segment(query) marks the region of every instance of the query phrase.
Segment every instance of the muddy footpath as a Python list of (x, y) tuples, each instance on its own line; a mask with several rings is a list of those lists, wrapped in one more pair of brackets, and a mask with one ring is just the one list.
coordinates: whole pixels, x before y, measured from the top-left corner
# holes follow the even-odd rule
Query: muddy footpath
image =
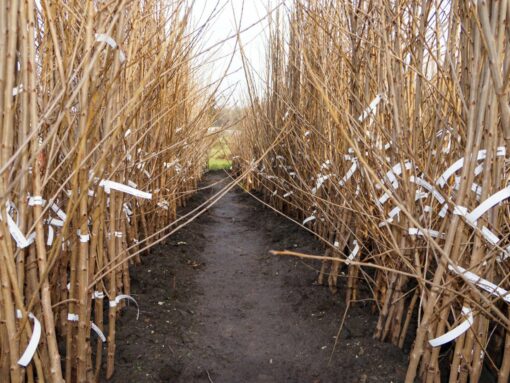
[[(345, 309), (343, 280), (337, 295), (332, 295), (327, 288), (314, 284), (321, 263), (271, 255), (270, 250), (292, 249), (311, 254), (322, 254), (324, 250), (311, 234), (270, 210), (239, 189), (234, 189), (200, 217), (142, 258), (143, 265), (132, 266), (132, 294), (140, 304), (140, 319), (136, 321), (136, 308), (125, 308), (118, 323), (117, 336), (116, 372), (110, 382), (193, 382), (217, 383), (252, 382), (299, 382), (318, 383), (341, 382), (403, 382), (407, 358), (400, 349), (372, 338), (377, 316), (370, 311), (370, 302), (356, 304), (349, 309), (342, 332), (336, 337)], [(206, 188), (193, 196), (183, 214), (204, 201), (225, 185), (228, 176), (222, 172), (207, 173), (201, 186)]]

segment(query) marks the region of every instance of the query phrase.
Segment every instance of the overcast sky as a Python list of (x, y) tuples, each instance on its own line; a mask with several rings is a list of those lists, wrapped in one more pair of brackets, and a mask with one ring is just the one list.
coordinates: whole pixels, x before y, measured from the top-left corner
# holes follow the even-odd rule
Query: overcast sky
[[(241, 30), (249, 28), (241, 34), (241, 40), (250, 64), (256, 72), (263, 76), (265, 64), (264, 50), (267, 40), (267, 22), (265, 18), (270, 0), (245, 0), (243, 9), (243, 0), (195, 0), (194, 25), (202, 25), (213, 13), (216, 6), (220, 9), (210, 24), (208, 29), (204, 36), (202, 49), (207, 49), (213, 47), (220, 42), (235, 34), (237, 22)], [(214, 81), (221, 77), (228, 65), (235, 51), (236, 39), (232, 38), (211, 50), (206, 56), (202, 56), (201, 60), (205, 59), (207, 63), (204, 67), (204, 74), (211, 76), (210, 80)], [(237, 102), (243, 103), (246, 92), (246, 83), (240, 53), (235, 52), (228, 76), (224, 81), (220, 89), (226, 96), (233, 90), (234, 94), (229, 104), (232, 105)], [(260, 19), (264, 19), (260, 23), (256, 24)], [(253, 24), (257, 25), (250, 28)]]

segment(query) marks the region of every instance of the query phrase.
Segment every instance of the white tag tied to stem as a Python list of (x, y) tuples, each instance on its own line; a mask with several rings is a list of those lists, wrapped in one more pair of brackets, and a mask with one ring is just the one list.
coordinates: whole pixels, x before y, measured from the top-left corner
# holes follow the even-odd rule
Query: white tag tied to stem
[(500, 263), (504, 261), (509, 258), (510, 258), (510, 246), (507, 246), (503, 252), (498, 256), (497, 256), (496, 260), (499, 264)]
[[(450, 177), (464, 166), (464, 156), (458, 160), (443, 172), (443, 174), (438, 178), (436, 182), (439, 186), (444, 187), (444, 186)], [(487, 153), (485, 149), (478, 151), (476, 159), (478, 161), (485, 160)], [(496, 156), (501, 157), (506, 157), (506, 147), (498, 147), (497, 149)]]
[(429, 236), (435, 238), (445, 238), (445, 234), (439, 232), (435, 230), (427, 229), (423, 230), (416, 228), (410, 228), (409, 227), (408, 232), (409, 235), (424, 236), (424, 237)]
[[(397, 163), (397, 164), (393, 166), (391, 170), (389, 170), (386, 174), (386, 179), (388, 179), (395, 189), (398, 187), (398, 181), (397, 176), (401, 176), (403, 169), (402, 170), (402, 165), (401, 163)], [(404, 168), (407, 170), (411, 170), (413, 166), (412, 164), (409, 160), (405, 160), (407, 161), (404, 161)]]
[(371, 102), (369, 105), (362, 113), (358, 118), (358, 120), (360, 123), (362, 122), (373, 113), (375, 113), (378, 105), (383, 98), (383, 94), (378, 94)]
[(500, 240), (500, 238), (496, 235), (489, 229), (485, 226), (483, 226), (481, 230), (481, 233), (486, 240), (493, 245), (497, 245)]
[(442, 218), (444, 218), (446, 215), (448, 211), (449, 206), (447, 205), (449, 204), (445, 203), (439, 213), (439, 216)]
[(33, 206), (44, 206), (44, 205), (46, 202), (43, 198), (42, 196), (31, 196), (28, 201), (28, 205), (32, 207)]
[(465, 216), (467, 221), (473, 226), (476, 226), (478, 219), (485, 213), (490, 209), (499, 203), (506, 199), (510, 197), (510, 186), (508, 186), (494, 194), (489, 197), (470, 213)]
[(359, 244), (358, 244), (357, 240), (353, 240), (353, 243), (354, 247), (349, 256), (346, 260), (345, 262), (348, 266), (354, 260), (359, 252), (360, 248)]
[(130, 222), (130, 217), (133, 213), (128, 203), (123, 203), (123, 210), (129, 222)]
[(110, 193), (112, 189), (121, 192), (145, 199), (152, 199), (152, 194), (145, 192), (139, 190), (133, 187), (116, 182), (108, 180), (101, 180), (99, 186), (104, 187), (105, 192), (108, 194)]
[(105, 296), (104, 292), (100, 291), (94, 291), (92, 294), (92, 299), (104, 299), (105, 297)]
[(49, 225), (59, 227), (63, 227), (64, 225), (64, 221), (55, 218), (51, 218), (46, 221), (46, 223)]
[(46, 244), (48, 247), (52, 246), (54, 239), (54, 230), (52, 226), (50, 225), (48, 225), (48, 235)]
[(125, 138), (126, 138), (132, 133), (131, 129), (129, 129), (125, 132), (124, 137)]
[(285, 198), (286, 198), (292, 195), (293, 194), (295, 193), (292, 191), (286, 193), (282, 196)]
[[(107, 44), (113, 49), (117, 49), (118, 45), (116, 41), (110, 36), (106, 34), (98, 33), (96, 33), (95, 37), (97, 42), (103, 42)], [(123, 51), (119, 48), (119, 60), (122, 64), (126, 59), (126, 57)]]
[(53, 203), (51, 206), (51, 208), (57, 215), (61, 220), (65, 222), (65, 221), (67, 218), (67, 217), (66, 213), (63, 212), (56, 203)]
[(321, 166), (321, 169), (329, 169), (331, 165), (331, 161), (330, 160), (326, 160)]
[(105, 341), (106, 343), (106, 338), (104, 334), (101, 330), (95, 323), (91, 322), (90, 321), (91, 328), (98, 336), (104, 344)]
[(123, 236), (123, 232), (117, 231), (115, 231), (114, 234), (115, 237), (118, 238), (122, 238)]
[(164, 200), (157, 203), (158, 208), (159, 207), (166, 210), (169, 210), (169, 205), (168, 201)]
[(18, 95), (24, 91), (24, 89), (23, 84), (20, 84), (12, 89), (12, 96), (14, 97)]
[(136, 305), (137, 309), (137, 314), (136, 318), (138, 321), (139, 315), (139, 306), (137, 302), (134, 298), (129, 295), (121, 294), (122, 295), (118, 295), (114, 300), (109, 301), (109, 306), (111, 307), (115, 307), (123, 300), (127, 300), (131, 301)]
[[(91, 321), (90, 323), (91, 329), (92, 330), (96, 333), (103, 343), (106, 342), (106, 338), (104, 334), (101, 330), (96, 324)], [(79, 314), (69, 313), (68, 314), (67, 320), (71, 322), (78, 322), (79, 320)]]
[(453, 329), (437, 338), (429, 340), (429, 344), (433, 347), (438, 347), (451, 341), (457, 338), (463, 334), (473, 325), (474, 321), (473, 314), (471, 309), (467, 307), (462, 307), (462, 314), (467, 318), (463, 322)]
[(506, 290), (498, 286), (491, 282), (480, 277), (474, 273), (466, 270), (460, 266), (456, 266), (448, 265), (449, 270), (463, 277), (480, 288), (488, 292), (492, 295), (499, 297), (506, 301), (508, 303), (510, 303), (510, 293)]
[[(29, 246), (34, 242), (35, 238), (35, 233), (31, 233), (27, 238), (21, 231), (21, 230), (15, 221), (14, 221), (9, 213), (9, 208), (6, 208), (6, 214), (7, 224), (10, 232), (17, 245), (17, 247), (21, 249), (25, 248)], [(1, 215), (0, 218), (1, 220)]]
[(430, 192), (432, 193), (432, 194), (440, 204), (444, 204), (445, 200), (443, 196), (429, 183), (422, 178), (420, 177), (411, 176), (409, 180), (410, 180), (410, 182), (414, 183), (426, 189)]
[[(392, 185), (394, 189), (397, 189), (399, 185), (397, 177), (402, 174), (402, 167), (401, 163), (397, 163), (392, 169), (386, 173), (386, 177)], [(377, 202), (381, 205), (388, 201), (391, 196), (391, 190), (390, 193), (386, 192), (381, 196)], [(409, 170), (413, 168), (413, 164), (407, 159), (404, 163), (404, 169)]]
[[(33, 358), (39, 343), (41, 336), (41, 325), (38, 319), (34, 315), (31, 311), (28, 316), (33, 322), (34, 326), (31, 337), (27, 346), (24, 352), (20, 358), (17, 363), (23, 367), (27, 367)], [(16, 310), (16, 315), (18, 319), (22, 319), (22, 314), (20, 310)]]
[(312, 187), (312, 194), (316, 194), (317, 192), (321, 187), (325, 181), (329, 179), (332, 175), (324, 175), (318, 174), (317, 178), (316, 185), (313, 189)]
[(358, 167), (358, 162), (356, 157), (351, 158), (352, 164), (350, 168), (347, 172), (345, 176), (343, 178), (339, 183), (339, 184), (342, 188), (346, 183), (355, 173)]
[(313, 216), (308, 217), (303, 221), (302, 225), (304, 225), (308, 223), (309, 222), (316, 220), (316, 216), (315, 215), (311, 215)]
[(77, 230), (77, 234), (81, 243), (86, 243), (90, 241), (90, 234), (81, 234), (81, 231), (79, 230)]
[(466, 216), (468, 214), (468, 210), (466, 207), (457, 205), (455, 206), (454, 207), (453, 214), (456, 215), (462, 216)]
[[(388, 215), (388, 219), (379, 224), (379, 227), (382, 227), (388, 224), (388, 223), (392, 223), (395, 217), (398, 216), (401, 211), (400, 207), (397, 206), (390, 211)], [(427, 198), (429, 195), (429, 193), (426, 193), (419, 190), (418, 189), (415, 193), (415, 202), (421, 199)], [(424, 209), (425, 212), (429, 212), (433, 209), (429, 206), (425, 206)]]

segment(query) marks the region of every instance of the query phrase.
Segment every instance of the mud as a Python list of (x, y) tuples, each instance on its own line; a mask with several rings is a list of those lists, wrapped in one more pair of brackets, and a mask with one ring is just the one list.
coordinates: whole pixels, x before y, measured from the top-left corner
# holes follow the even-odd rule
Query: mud
[[(266, 208), (240, 189), (229, 193), (206, 213), (143, 258), (143, 264), (132, 268), (132, 292), (140, 304), (140, 319), (136, 321), (136, 308), (124, 307), (117, 331), (116, 372), (110, 382), (303, 382), (316, 383), (339, 382), (403, 382), (407, 358), (403, 352), (394, 346), (376, 341), (372, 338), (377, 316), (370, 311), (369, 303), (358, 303), (350, 308), (334, 354), (333, 347), (345, 308), (343, 301), (345, 290), (342, 279), (338, 295), (332, 295), (327, 288), (314, 284), (321, 263), (269, 255), (271, 249), (292, 249), (313, 254), (323, 254), (321, 244), (310, 234)], [(220, 188), (222, 183), (195, 194), (186, 210), (198, 205)], [(202, 186), (214, 183), (225, 177), (225, 173), (208, 173)]]

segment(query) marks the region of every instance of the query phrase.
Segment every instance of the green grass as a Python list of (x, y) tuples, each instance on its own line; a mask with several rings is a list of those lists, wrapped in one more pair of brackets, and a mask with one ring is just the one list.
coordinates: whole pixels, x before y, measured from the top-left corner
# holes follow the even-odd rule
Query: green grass
[(221, 170), (225, 169), (227, 170), (231, 168), (232, 163), (230, 159), (231, 154), (230, 149), (225, 138), (221, 137), (213, 146), (209, 152), (208, 165), (208, 170)]

